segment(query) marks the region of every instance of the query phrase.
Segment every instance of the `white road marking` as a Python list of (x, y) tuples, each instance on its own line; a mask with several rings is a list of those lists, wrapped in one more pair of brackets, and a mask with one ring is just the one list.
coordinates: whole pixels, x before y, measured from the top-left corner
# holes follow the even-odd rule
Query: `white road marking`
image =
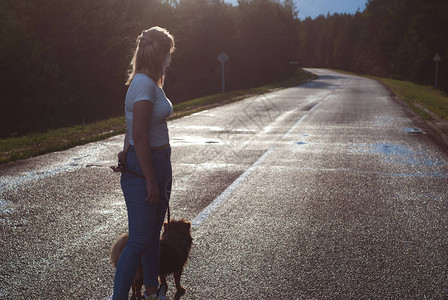
[(263, 128), (263, 130), (262, 130), (254, 135), (254, 136), (247, 140), (242, 144), (242, 148), (246, 147), (249, 143), (250, 143), (257, 137), (261, 135), (263, 135), (269, 132), (275, 128), (280, 123), (289, 116), (297, 111), (297, 109), (295, 110), (287, 111), (279, 116), (272, 122), (268, 125)]
[(284, 139), (288, 138), (291, 134), (303, 121), (308, 115), (305, 115), (301, 117), (288, 131), (282, 138), (283, 139)]
[[(206, 207), (202, 212), (198, 214), (192, 222), (192, 228), (195, 229), (199, 227), (220, 205), (224, 202), (259, 165), (276, 149), (272, 147), (266, 152), (252, 165), (241, 175), (225, 190)], [(308, 115), (304, 115), (293, 125), (283, 137), (285, 139), (299, 126)], [(284, 119), (290, 112), (278, 117), (275, 123), (280, 120)], [(272, 128), (272, 125), (268, 125), (262, 132), (264, 133)], [(309, 111), (311, 112), (323, 102), (319, 102)], [(322, 101), (326, 101), (331, 96), (329, 95)]]
[[(302, 116), (289, 130), (282, 138), (283, 139), (285, 139), (289, 137), (292, 133), (303, 121), (308, 115), (307, 113), (306, 115)], [(332, 95), (328, 95), (327, 97), (320, 102), (315, 105), (311, 108), (309, 112), (313, 112), (318, 106), (322, 104), (322, 102), (327, 101), (330, 97)]]
[(322, 102), (320, 102), (318, 103), (312, 107), (309, 111), (309, 112), (313, 112), (319, 105), (321, 105)]
[(198, 214), (192, 222), (192, 228), (195, 229), (199, 227), (223, 202), (234, 192), (251, 173), (255, 171), (258, 166), (268, 158), (270, 154), (275, 150), (274, 146), (268, 150), (253, 164), (241, 175), (225, 190), (206, 207), (202, 212)]

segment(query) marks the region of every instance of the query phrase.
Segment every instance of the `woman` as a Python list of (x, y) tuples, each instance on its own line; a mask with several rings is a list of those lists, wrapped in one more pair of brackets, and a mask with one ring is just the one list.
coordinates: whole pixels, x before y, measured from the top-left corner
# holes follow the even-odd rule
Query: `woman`
[(167, 30), (159, 27), (153, 27), (142, 32), (137, 41), (137, 47), (131, 63), (132, 69), (127, 82), (129, 86), (126, 96), (125, 105), (125, 110), (127, 129), (124, 146), (124, 151), (119, 153), (119, 163), (125, 167), (121, 176), (121, 186), (125, 198), (128, 214), (129, 240), (119, 259), (115, 276), (113, 299), (128, 299), (128, 294), (136, 271), (140, 263), (143, 269), (145, 290), (144, 299), (157, 299), (158, 286), (159, 246), (160, 231), (163, 223), (170, 195), (172, 181), (171, 156), (167, 123), (166, 119), (172, 112), (172, 104), (166, 97), (163, 88), (165, 72), (170, 62), (171, 54), (174, 50), (174, 40)]

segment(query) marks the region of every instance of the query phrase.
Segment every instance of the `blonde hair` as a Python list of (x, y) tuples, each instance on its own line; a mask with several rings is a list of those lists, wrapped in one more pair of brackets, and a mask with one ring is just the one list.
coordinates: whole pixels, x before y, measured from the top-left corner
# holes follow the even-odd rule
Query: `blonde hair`
[(166, 29), (156, 26), (144, 31), (136, 40), (137, 46), (131, 62), (131, 67), (126, 84), (129, 85), (132, 81), (136, 73), (143, 73), (151, 78), (161, 87), (163, 87), (165, 75), (164, 73), (165, 68), (164, 64), (168, 55), (174, 51), (174, 38)]

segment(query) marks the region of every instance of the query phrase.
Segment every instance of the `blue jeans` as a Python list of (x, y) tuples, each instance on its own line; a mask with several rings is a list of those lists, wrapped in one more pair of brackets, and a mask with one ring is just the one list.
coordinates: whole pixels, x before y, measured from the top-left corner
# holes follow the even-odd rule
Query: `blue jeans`
[[(129, 173), (123, 172), (121, 175), (121, 185), (126, 203), (128, 215), (129, 239), (119, 259), (115, 275), (113, 299), (128, 299), (128, 294), (140, 262), (142, 265), (144, 280), (143, 282), (146, 287), (158, 287), (159, 283), (158, 278), (158, 274), (160, 251), (160, 233), (164, 220), (170, 195), (172, 182), (171, 155), (171, 149), (168, 147), (161, 149), (152, 149), (151, 152), (155, 179), (160, 191), (160, 201), (156, 204), (149, 204), (143, 200), (147, 197), (146, 183), (145, 179)], [(139, 165), (134, 147), (132, 145), (127, 152), (127, 169), (138, 174), (143, 174), (141, 167)]]

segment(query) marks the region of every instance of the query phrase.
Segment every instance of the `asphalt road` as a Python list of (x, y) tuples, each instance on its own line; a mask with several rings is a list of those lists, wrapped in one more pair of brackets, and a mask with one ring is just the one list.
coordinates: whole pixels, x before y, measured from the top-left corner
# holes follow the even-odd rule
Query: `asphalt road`
[[(448, 299), (448, 156), (446, 150), (411, 111), (376, 81), (312, 68), (318, 79), (296, 87), (279, 90), (169, 122), (173, 156), (174, 182), (171, 205), (173, 218), (185, 218), (193, 222), (194, 246), (182, 279), (187, 292), (181, 299)], [(108, 261), (109, 250), (115, 238), (127, 228), (126, 213), (117, 175), (106, 167), (115, 163), (116, 152), (120, 151), (123, 135), (106, 140), (27, 160), (0, 166), (0, 208), (1, 244), (0, 299), (103, 299), (111, 294), (114, 271)], [(169, 278), (171, 300), (174, 288), (173, 279)]]

